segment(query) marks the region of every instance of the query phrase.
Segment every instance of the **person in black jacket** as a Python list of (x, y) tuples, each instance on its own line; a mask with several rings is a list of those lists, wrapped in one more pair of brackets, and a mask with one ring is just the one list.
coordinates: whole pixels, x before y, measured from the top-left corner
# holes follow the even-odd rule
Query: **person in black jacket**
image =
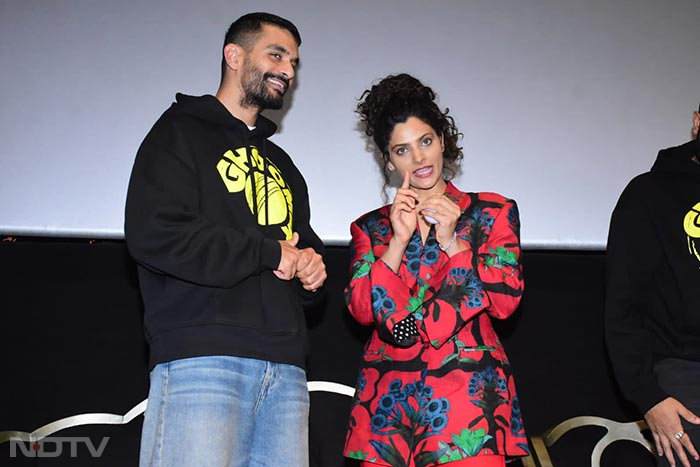
[(684, 466), (698, 466), (700, 442), (700, 411), (700, 162), (700, 142), (697, 138), (700, 125), (700, 112), (693, 112), (692, 140), (682, 145), (660, 151), (651, 171), (638, 176), (630, 182), (620, 197), (611, 219), (607, 250), (606, 340), (615, 375), (625, 396), (639, 408), (652, 432), (658, 455), (658, 466), (675, 466), (678, 460)]
[(259, 114), (263, 109), (278, 109), (295, 76), (301, 39), (296, 27), (288, 20), (266, 13), (251, 13), (232, 23), (224, 40), (221, 84), (216, 94), (196, 97), (177, 94), (176, 101), (157, 121), (140, 146), (131, 175), (126, 204), (125, 235), (129, 251), (138, 264), (139, 282), (145, 308), (145, 329), (150, 348), (151, 385), (141, 440), (141, 465), (185, 466), (308, 465), (308, 419), (309, 401), (305, 375), (306, 331), (303, 307), (317, 300), (326, 276), (323, 244), (311, 227), (306, 183), (287, 153), (268, 139), (276, 130), (275, 124)]

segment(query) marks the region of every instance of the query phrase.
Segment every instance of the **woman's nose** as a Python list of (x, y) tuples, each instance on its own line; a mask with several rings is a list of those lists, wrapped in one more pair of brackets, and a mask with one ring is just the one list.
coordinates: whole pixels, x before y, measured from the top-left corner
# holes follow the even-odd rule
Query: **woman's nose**
[(414, 160), (416, 163), (420, 163), (424, 161), (426, 157), (423, 149), (420, 148), (414, 151)]

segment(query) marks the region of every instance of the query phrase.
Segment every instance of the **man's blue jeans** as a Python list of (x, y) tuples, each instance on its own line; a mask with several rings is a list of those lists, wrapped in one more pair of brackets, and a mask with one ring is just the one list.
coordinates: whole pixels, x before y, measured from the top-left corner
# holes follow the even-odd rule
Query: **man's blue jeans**
[(281, 466), (308, 467), (308, 426), (309, 398), (305, 372), (299, 367), (246, 358), (218, 356), (177, 360), (157, 365), (150, 373), (151, 384), (142, 432), (140, 466), (188, 467), (259, 466), (277, 467)]

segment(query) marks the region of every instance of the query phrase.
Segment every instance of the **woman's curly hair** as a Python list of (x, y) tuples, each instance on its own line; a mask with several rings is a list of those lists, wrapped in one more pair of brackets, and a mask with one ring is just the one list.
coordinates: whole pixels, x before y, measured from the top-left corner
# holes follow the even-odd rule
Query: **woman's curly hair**
[[(394, 127), (399, 123), (405, 123), (409, 117), (416, 117), (432, 127), (444, 139), (443, 172), (448, 180), (454, 177), (459, 162), (463, 157), (462, 148), (456, 143), (462, 135), (457, 129), (453, 118), (448, 115), (449, 109), (441, 111), (435, 102), (436, 94), (430, 87), (424, 85), (411, 75), (405, 74), (390, 75), (363, 92), (356, 110), (365, 129), (366, 135), (372, 139), (381, 153), (385, 166), (389, 160), (388, 145)], [(385, 180), (388, 184), (388, 175), (385, 169), (384, 174)]]

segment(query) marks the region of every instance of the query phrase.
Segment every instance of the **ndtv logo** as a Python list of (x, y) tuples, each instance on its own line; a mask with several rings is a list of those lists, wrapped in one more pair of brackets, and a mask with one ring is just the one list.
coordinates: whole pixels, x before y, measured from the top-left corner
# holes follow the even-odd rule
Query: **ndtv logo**
[(28, 457), (49, 458), (61, 456), (65, 444), (70, 445), (70, 457), (77, 457), (77, 447), (79, 443), (84, 443), (87, 447), (92, 457), (100, 457), (106, 447), (109, 437), (104, 437), (100, 445), (96, 449), (89, 437), (46, 437), (32, 444), (26, 443), (19, 438), (10, 438), (10, 457), (17, 457), (17, 446), (24, 457)]

